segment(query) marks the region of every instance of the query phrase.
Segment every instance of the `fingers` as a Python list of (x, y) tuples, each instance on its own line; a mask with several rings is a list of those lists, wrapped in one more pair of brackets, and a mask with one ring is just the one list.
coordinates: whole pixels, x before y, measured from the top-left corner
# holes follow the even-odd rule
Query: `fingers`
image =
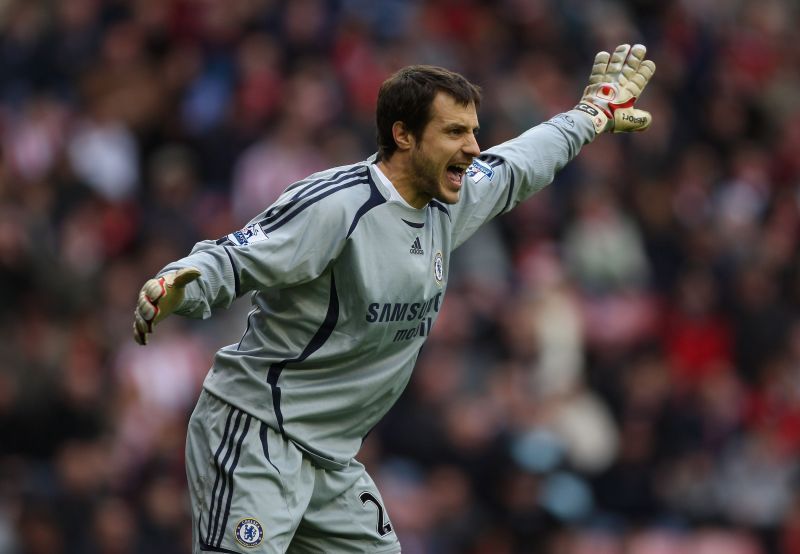
[(641, 44), (635, 44), (631, 46), (627, 44), (617, 46), (610, 58), (605, 72), (606, 82), (616, 81), (634, 97), (639, 97), (655, 71), (655, 63), (645, 59), (647, 48)]
[(143, 345), (147, 344), (147, 334), (152, 332), (152, 323), (157, 313), (157, 307), (149, 300), (142, 289), (139, 296), (139, 299), (136, 310), (134, 312), (134, 322), (133, 326), (134, 334), (134, 338), (138, 344)]
[(134, 335), (134, 339), (139, 345), (147, 345), (147, 335), (152, 332), (153, 322), (158, 314), (159, 310), (157, 305), (159, 300), (166, 292), (164, 285), (164, 279), (149, 279), (141, 289), (138, 297), (137, 306), (134, 312), (134, 322), (133, 327)]
[(158, 309), (157, 304), (159, 297), (148, 294), (148, 289), (149, 281), (147, 282), (140, 292), (138, 299), (136, 311), (145, 321), (152, 321), (158, 313)]
[(624, 65), (628, 57), (632, 47), (628, 44), (623, 44), (616, 47), (610, 58), (606, 71), (605, 72), (615, 80), (617, 80), (622, 71)]
[[(612, 54), (602, 51), (596, 54), (589, 80), (589, 85), (605, 82), (618, 82), (623, 86), (636, 77), (643, 62), (647, 51), (646, 47), (641, 44), (623, 44), (616, 47)], [(653, 69), (655, 65), (649, 62)], [(641, 82), (641, 76), (637, 79)]]
[(165, 285), (166, 281), (163, 277), (158, 279), (150, 279), (145, 283), (140, 292), (139, 298), (140, 304), (143, 294), (154, 305), (158, 305), (158, 300), (166, 294), (166, 290)]
[(640, 95), (655, 71), (655, 64), (649, 60), (644, 60), (647, 50), (645, 46), (640, 44), (635, 44), (630, 50), (629, 54), (623, 65), (619, 81), (622, 87), (626, 89), (636, 98)]
[(645, 46), (641, 44), (634, 44), (630, 49), (623, 67), (623, 74), (627, 68), (633, 71), (630, 72), (635, 72), (645, 57), (647, 50)]
[(621, 73), (619, 77), (619, 81), (622, 86), (626, 87), (628, 83), (637, 73), (646, 53), (646, 48), (640, 44), (634, 44), (631, 48), (628, 55), (623, 64), (621, 69)]
[(147, 334), (151, 333), (153, 322), (158, 314), (159, 310), (157, 304), (159, 299), (164, 295), (165, 291), (163, 287), (163, 279), (150, 279), (145, 284), (140, 291), (137, 303), (137, 307), (134, 311), (134, 321), (133, 328), (135, 341), (141, 345), (147, 344)]
[(602, 51), (596, 54), (589, 80), (589, 84), (595, 84), (608, 81), (605, 79), (607, 67), (611, 56), (608, 52)]
[(147, 345), (147, 336), (150, 331), (150, 326), (136, 310), (134, 313), (134, 318), (133, 329), (134, 339), (139, 345)]
[[(654, 74), (656, 69), (655, 63), (650, 60), (644, 60), (640, 65), (635, 75), (631, 79), (629, 84), (635, 87), (635, 96), (639, 96), (642, 92)], [(634, 92), (634, 90), (629, 87), (632, 92)]]

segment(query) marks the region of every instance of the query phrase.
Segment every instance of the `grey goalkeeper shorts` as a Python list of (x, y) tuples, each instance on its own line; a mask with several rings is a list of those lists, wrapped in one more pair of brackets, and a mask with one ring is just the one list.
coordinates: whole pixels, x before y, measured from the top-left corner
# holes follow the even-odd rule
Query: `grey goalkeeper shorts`
[(327, 470), (315, 465), (296, 445), (259, 420), (203, 390), (189, 422), (186, 449), (186, 465), (193, 519), (193, 553), (220, 552), (278, 554), (399, 553), (400, 546), (375, 485), (362, 464), (355, 460), (344, 470)]

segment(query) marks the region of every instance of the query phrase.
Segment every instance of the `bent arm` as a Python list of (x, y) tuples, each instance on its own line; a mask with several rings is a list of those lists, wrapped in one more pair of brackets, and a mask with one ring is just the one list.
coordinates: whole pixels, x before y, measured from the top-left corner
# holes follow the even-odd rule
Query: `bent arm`
[(237, 298), (251, 291), (291, 287), (311, 280), (323, 273), (331, 261), (338, 256), (345, 244), (346, 236), (345, 215), (334, 202), (318, 202), (300, 211), (294, 216), (276, 224), (266, 224), (263, 213), (241, 230), (215, 241), (208, 240), (197, 243), (189, 255), (166, 266), (159, 274), (190, 266), (200, 269), (201, 276), (186, 286), (184, 299), (174, 312), (188, 317), (208, 318), (214, 308), (227, 308)]

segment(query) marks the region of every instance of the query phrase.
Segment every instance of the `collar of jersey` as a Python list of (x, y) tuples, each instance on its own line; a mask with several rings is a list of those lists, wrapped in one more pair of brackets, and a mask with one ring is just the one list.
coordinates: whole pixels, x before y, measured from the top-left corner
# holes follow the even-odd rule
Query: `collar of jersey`
[(415, 223), (424, 223), (426, 218), (427, 206), (419, 209), (413, 207), (402, 197), (388, 178), (380, 169), (377, 164), (373, 161), (371, 168), (380, 183), (389, 197), (387, 201), (403, 209), (404, 213), (403, 218), (411, 221)]

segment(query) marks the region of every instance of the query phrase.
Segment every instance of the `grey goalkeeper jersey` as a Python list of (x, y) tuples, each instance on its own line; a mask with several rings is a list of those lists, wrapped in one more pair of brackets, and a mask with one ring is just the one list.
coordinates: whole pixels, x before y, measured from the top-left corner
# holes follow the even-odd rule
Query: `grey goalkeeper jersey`
[(450, 253), (487, 221), (507, 211), (551, 182), (554, 176), (596, 134), (588, 116), (573, 109), (481, 154), (466, 171), (459, 201), (452, 206), (433, 201), (420, 210), (393, 199), (376, 172), (373, 159), (317, 173), (288, 187), (276, 202), (240, 230), (218, 240), (197, 243), (190, 255), (167, 266), (162, 272), (192, 265), (202, 270), (201, 278), (190, 284), (178, 313), (192, 317), (210, 317), (213, 308), (229, 306), (237, 297), (252, 291), (252, 306), (241, 342), (221, 348), (203, 385), (211, 393), (262, 420), (307, 451), (325, 468), (345, 467), (358, 451), (364, 437), (396, 401), (408, 382), (418, 354), (441, 310), (449, 275)]

